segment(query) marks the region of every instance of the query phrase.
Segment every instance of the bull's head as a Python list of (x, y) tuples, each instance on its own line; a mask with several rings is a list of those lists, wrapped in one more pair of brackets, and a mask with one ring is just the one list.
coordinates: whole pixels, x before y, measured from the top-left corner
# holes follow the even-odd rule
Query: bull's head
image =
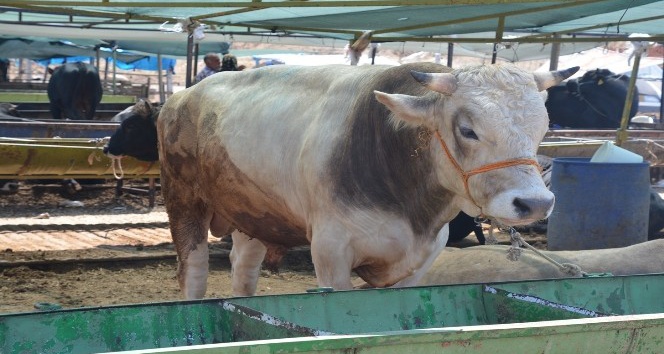
[(554, 196), (544, 184), (540, 175), (535, 156), (538, 148), (548, 128), (548, 117), (541, 92), (574, 74), (578, 67), (560, 71), (530, 74), (512, 65), (491, 65), (463, 68), (447, 73), (430, 73), (412, 72), (413, 77), (432, 92), (423, 96), (416, 96), (375, 92), (377, 99), (392, 111), (392, 117), (397, 123), (415, 127), (424, 127), (432, 132), (433, 160), (435, 174), (442, 185), (455, 193), (455, 205), (469, 215), (484, 215), (507, 225), (527, 224), (548, 217), (554, 205)]
[(157, 142), (157, 134), (155, 122), (159, 111), (159, 107), (153, 107), (148, 101), (141, 100), (116, 116), (122, 116), (122, 122), (120, 126), (111, 137), (108, 143), (103, 150), (106, 155), (112, 158), (117, 158), (126, 155), (131, 156), (144, 161), (156, 161), (159, 159)]

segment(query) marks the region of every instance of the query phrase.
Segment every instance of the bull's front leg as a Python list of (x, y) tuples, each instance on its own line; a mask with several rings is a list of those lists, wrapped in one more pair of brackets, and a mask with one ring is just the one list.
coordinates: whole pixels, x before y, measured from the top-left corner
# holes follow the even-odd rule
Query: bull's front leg
[(421, 252), (429, 253), (424, 255), (425, 260), (421, 267), (415, 271), (412, 275), (406, 277), (392, 286), (395, 287), (400, 287), (417, 286), (422, 278), (428, 271), (433, 263), (444, 249), (447, 243), (449, 236), (449, 223), (444, 225), (438, 233), (435, 240), (433, 242), (430, 247), (423, 248)]
[(266, 254), (267, 249), (262, 242), (256, 239), (252, 239), (247, 235), (237, 230), (232, 233), (233, 245), (230, 255), (230, 259), (232, 268), (232, 292), (233, 296), (250, 296), (254, 295), (257, 287), (258, 278), (260, 274), (260, 268)]
[(351, 280), (351, 274), (353, 266), (354, 254), (351, 246), (348, 231), (339, 225), (332, 225), (328, 224), (314, 229), (311, 239), (311, 254), (319, 287), (330, 287), (336, 290), (349, 290), (353, 288)]

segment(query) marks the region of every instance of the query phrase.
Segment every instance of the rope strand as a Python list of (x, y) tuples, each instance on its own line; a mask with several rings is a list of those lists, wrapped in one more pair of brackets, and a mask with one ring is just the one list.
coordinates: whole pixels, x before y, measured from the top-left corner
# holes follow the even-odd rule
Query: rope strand
[[(116, 157), (112, 158), (112, 164), (113, 174), (115, 178), (119, 180), (124, 178), (124, 174), (121, 163), (121, 158), (114, 158)], [(119, 176), (116, 172), (116, 160), (120, 171), (120, 175)]]
[(578, 265), (570, 263), (560, 263), (540, 251), (526, 242), (519, 233), (513, 227), (509, 227), (510, 239), (512, 245), (508, 251), (508, 258), (512, 261), (517, 261), (522, 253), (520, 246), (524, 246), (553, 264), (563, 273), (575, 277), (587, 276), (588, 273), (584, 272)]

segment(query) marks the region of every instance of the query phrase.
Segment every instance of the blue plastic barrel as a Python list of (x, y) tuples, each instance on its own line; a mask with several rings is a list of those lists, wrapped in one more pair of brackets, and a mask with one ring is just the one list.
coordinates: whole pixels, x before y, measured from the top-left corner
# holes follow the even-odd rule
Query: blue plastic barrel
[(613, 248), (623, 247), (647, 241), (649, 215), (650, 191), (649, 163), (591, 163), (589, 158), (554, 158), (551, 175), (551, 189), (555, 196), (555, 206), (548, 220), (547, 239), (548, 250), (575, 250)]

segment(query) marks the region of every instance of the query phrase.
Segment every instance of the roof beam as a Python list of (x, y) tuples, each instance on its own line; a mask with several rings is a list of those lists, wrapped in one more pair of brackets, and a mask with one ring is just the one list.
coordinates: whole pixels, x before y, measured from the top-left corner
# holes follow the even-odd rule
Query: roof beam
[[(626, 35), (601, 36), (587, 37), (559, 38), (554, 38), (552, 33), (550, 36), (534, 38), (530, 37), (504, 38), (500, 42), (505, 43), (585, 43), (613, 41), (660, 41), (664, 40), (664, 35), (655, 35), (648, 37), (634, 37), (628, 39)], [(408, 42), (447, 43), (493, 43), (496, 39), (492, 37), (481, 38), (475, 37), (470, 38), (445, 36), (435, 37), (387, 37), (373, 36), (371, 42)]]
[(538, 38), (542, 36), (548, 36), (556, 34), (578, 33), (583, 32), (594, 29), (606, 28), (643, 22), (659, 20), (664, 18), (664, 14), (660, 15), (643, 18), (634, 19), (630, 20), (626, 20), (618, 22), (614, 22), (604, 23), (592, 26), (579, 27), (562, 31), (548, 32), (544, 32), (528, 36), (526, 37), (530, 38)]
[[(154, 2), (138, 1), (124, 2), (109, 0), (87, 1), (79, 1), (39, 0), (35, 1), (21, 0), (11, 0), (3, 2), (7, 6), (21, 7), (26, 5), (52, 7), (118, 7), (151, 8), (158, 7), (181, 8), (191, 7), (196, 8), (236, 8), (240, 7), (261, 8), (290, 7), (294, 8), (317, 7), (378, 7), (411, 6), (454, 5), (480, 5), (508, 3), (526, 3), (551, 2), (547, 0), (422, 0), (343, 0), (339, 1), (311, 0), (306, 1), (296, 0), (289, 0), (277, 2), (250, 1), (222, 2), (209, 1), (191, 2), (168, 1), (162, 4)], [(589, 2), (586, 0), (557, 0), (557, 2)]]

